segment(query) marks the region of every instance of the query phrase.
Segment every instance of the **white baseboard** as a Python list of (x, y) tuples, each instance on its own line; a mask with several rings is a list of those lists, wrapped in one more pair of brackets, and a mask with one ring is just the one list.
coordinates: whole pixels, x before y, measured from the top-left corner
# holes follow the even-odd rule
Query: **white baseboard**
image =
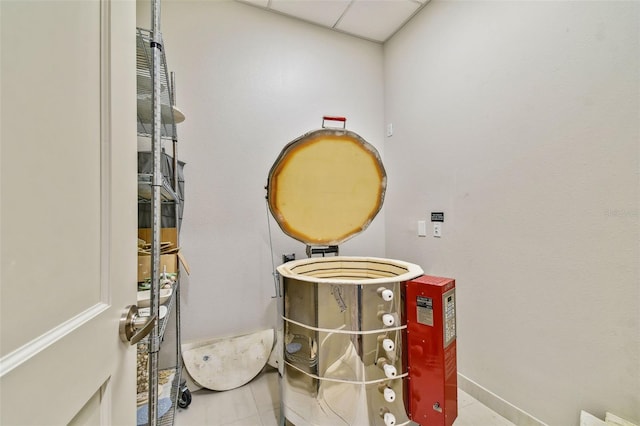
[(516, 425), (521, 426), (548, 426), (548, 425), (493, 393), (472, 380), (459, 373), (458, 374), (458, 387), (475, 399)]

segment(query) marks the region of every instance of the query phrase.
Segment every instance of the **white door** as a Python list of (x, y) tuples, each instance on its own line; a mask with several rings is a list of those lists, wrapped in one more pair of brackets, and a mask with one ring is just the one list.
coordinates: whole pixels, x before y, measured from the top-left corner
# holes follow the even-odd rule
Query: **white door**
[(135, 2), (99, 0), (0, 0), (1, 103), (0, 140), (1, 201), (0, 366), (0, 422), (3, 426), (83, 424), (135, 425), (135, 348), (121, 342), (118, 335), (119, 316), (126, 304), (135, 303), (136, 279), (136, 221)]

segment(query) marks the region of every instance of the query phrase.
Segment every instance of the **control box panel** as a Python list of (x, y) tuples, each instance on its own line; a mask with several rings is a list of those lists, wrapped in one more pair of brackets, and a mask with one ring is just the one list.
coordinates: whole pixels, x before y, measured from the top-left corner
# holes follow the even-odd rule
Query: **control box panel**
[(405, 293), (407, 326), (407, 357), (408, 371), (406, 400), (407, 410), (412, 420), (422, 426), (451, 426), (456, 418), (458, 410), (457, 403), (456, 303), (455, 280), (424, 275), (406, 283)]

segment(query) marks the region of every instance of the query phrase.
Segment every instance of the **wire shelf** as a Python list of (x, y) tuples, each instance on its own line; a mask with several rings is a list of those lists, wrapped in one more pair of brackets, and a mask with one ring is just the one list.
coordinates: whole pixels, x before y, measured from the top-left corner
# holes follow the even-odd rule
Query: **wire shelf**
[[(180, 385), (182, 378), (182, 368), (177, 366), (176, 367), (164, 369), (159, 371), (159, 374), (165, 373), (170, 375), (173, 374), (173, 377), (170, 390), (166, 393), (163, 392), (164, 396), (168, 394), (171, 401), (170, 407), (158, 420), (157, 424), (160, 426), (171, 426), (174, 424), (174, 420), (178, 398), (179, 398)], [(143, 409), (143, 410), (148, 408), (148, 402), (138, 407), (138, 410)], [(146, 423), (138, 423), (138, 426), (144, 426), (149, 424), (148, 420)]]
[(173, 426), (177, 403), (179, 397), (179, 393), (180, 385), (182, 379), (181, 377), (182, 373), (181, 368), (175, 367), (176, 372), (172, 383), (172, 387), (170, 392), (172, 404), (172, 408), (160, 418), (158, 424), (161, 426)]
[[(152, 95), (153, 91), (152, 78), (152, 55), (151, 46), (152, 36), (151, 31), (139, 28), (137, 28), (136, 47), (137, 96), (138, 102), (138, 121), (137, 130), (139, 135), (144, 136), (152, 136)], [(161, 52), (160, 80), (161, 92), (160, 96), (161, 112), (161, 137), (169, 139), (177, 139), (176, 125), (173, 114), (173, 100), (164, 52)]]
[[(175, 306), (176, 294), (178, 290), (180, 280), (178, 279), (173, 285), (172, 289), (173, 289), (172, 293), (170, 297), (164, 306), (167, 306), (167, 311), (164, 317), (158, 320), (159, 325), (158, 336), (161, 343), (164, 338), (165, 331), (168, 323), (169, 318)], [(140, 341), (139, 344), (148, 344), (149, 336), (147, 336)]]
[[(153, 175), (141, 173), (138, 176), (138, 202), (150, 202), (152, 198), (152, 183)], [(174, 190), (168, 180), (163, 175), (162, 180), (162, 186), (160, 191), (162, 200), (164, 202), (181, 202), (180, 198)]]

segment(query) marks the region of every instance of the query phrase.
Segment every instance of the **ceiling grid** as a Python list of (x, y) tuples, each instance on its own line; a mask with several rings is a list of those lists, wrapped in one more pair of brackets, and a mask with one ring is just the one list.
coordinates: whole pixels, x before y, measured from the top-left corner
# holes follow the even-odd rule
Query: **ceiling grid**
[(344, 33), (382, 44), (390, 38), (420, 10), (427, 4), (429, 0), (236, 0), (269, 11), (292, 17)]

